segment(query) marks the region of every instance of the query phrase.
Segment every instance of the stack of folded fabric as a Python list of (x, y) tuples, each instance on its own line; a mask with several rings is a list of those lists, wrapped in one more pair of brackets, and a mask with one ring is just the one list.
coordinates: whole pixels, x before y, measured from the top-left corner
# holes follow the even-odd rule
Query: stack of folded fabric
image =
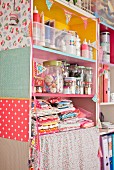
[(57, 108), (58, 108), (59, 112), (58, 114), (60, 119), (59, 125), (59, 129), (60, 131), (64, 131), (73, 129), (77, 129), (80, 128), (80, 124), (76, 121), (76, 117), (78, 116), (78, 113), (76, 109), (73, 105), (71, 100), (63, 99), (58, 98), (60, 99), (56, 100), (58, 99), (54, 100), (56, 99), (53, 100), (53, 99), (48, 100), (51, 104), (53, 106)]
[(94, 122), (89, 118), (87, 118), (88, 116), (88, 114), (92, 114), (92, 113), (85, 110), (81, 108), (79, 108), (78, 111), (77, 122), (81, 123), (80, 124), (80, 128), (88, 128), (94, 126)]
[(86, 114), (84, 113), (84, 109), (80, 110), (81, 109), (76, 109), (73, 104), (71, 100), (64, 99), (58, 98), (53, 98), (48, 100), (50, 102), (51, 106), (52, 106), (56, 107), (59, 111), (58, 115), (59, 115), (60, 120), (59, 125), (59, 130), (62, 131), (70, 130), (74, 129), (85, 128), (94, 126), (94, 122), (91, 120), (86, 118)]
[(84, 113), (84, 110), (76, 109), (73, 104), (71, 100), (64, 99), (58, 98), (50, 98), (52, 99), (45, 100), (41, 99), (37, 99), (35, 102), (35, 103), (36, 104), (32, 103), (32, 125), (33, 128), (31, 128), (32, 130), (32, 134), (34, 135), (36, 130), (34, 131), (35, 128), (34, 127), (38, 127), (38, 130), (40, 135), (43, 134), (53, 133), (61, 131), (65, 131), (69, 130), (82, 128), (86, 128), (94, 126), (94, 122), (90, 119), (87, 119), (86, 117), (86, 113)]
[(38, 121), (39, 123), (39, 127), (38, 125), (39, 132), (40, 134), (44, 134), (49, 133), (58, 132), (58, 123), (59, 125), (58, 121), (59, 123), (59, 119), (58, 115), (51, 115), (49, 116), (39, 117)]
[(59, 111), (56, 107), (52, 107), (48, 101), (47, 100), (37, 99), (36, 104), (36, 112), (38, 117), (41, 116), (45, 116), (59, 113)]
[(37, 99), (35, 102), (35, 108), (33, 105), (34, 109), (31, 110), (34, 110), (34, 114), (32, 118), (32, 122), (35, 122), (35, 118), (36, 116), (36, 120), (38, 128), (39, 134), (44, 134), (58, 132), (58, 128), (59, 116), (57, 115), (59, 112), (60, 111), (56, 108), (51, 106), (49, 102), (46, 100), (41, 99)]

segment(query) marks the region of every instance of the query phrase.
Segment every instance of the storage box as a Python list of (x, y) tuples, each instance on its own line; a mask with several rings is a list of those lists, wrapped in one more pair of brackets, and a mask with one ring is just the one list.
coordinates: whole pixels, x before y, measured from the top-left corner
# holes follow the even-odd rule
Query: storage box
[(55, 28), (48, 26), (47, 25), (35, 22), (33, 23), (33, 27), (36, 27), (34, 28), (33, 29), (33, 43), (34, 45), (43, 46), (54, 49), (69, 53), (76, 55), (76, 36), (71, 33), (73, 32), (70, 32), (59, 30)]

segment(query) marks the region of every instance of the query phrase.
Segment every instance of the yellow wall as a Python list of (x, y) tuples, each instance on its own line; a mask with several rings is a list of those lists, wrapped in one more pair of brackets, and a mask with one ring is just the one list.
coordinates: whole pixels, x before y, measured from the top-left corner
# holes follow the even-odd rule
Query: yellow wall
[[(84, 23), (82, 19), (78, 13), (73, 11), (69, 11), (76, 15), (72, 15), (70, 22), (67, 25), (66, 22), (66, 18), (65, 13), (62, 7), (63, 6), (57, 5), (55, 2), (52, 6), (50, 10), (49, 11), (45, 2), (45, 0), (34, 0), (34, 6), (36, 6), (40, 14), (43, 10), (44, 12), (45, 18), (45, 21), (50, 19), (51, 20), (55, 20), (55, 27), (58, 29), (62, 30), (64, 29), (69, 30), (73, 30), (77, 32), (81, 40), (82, 43), (85, 38), (87, 39), (85, 40), (92, 42), (96, 41), (96, 21), (91, 20), (93, 19), (88, 19), (87, 22), (87, 26), (85, 30), (84, 25)], [(96, 51), (94, 48), (94, 60), (96, 57)]]

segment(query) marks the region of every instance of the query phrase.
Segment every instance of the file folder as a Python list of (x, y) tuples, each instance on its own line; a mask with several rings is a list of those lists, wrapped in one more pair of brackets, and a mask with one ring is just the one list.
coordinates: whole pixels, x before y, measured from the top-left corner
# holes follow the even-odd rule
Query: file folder
[(104, 64), (104, 67), (105, 73), (103, 77), (103, 101), (106, 102), (110, 102), (110, 73), (109, 66)]
[(110, 170), (110, 164), (109, 159), (108, 146), (108, 137), (106, 134), (105, 136), (101, 136), (101, 146), (103, 154), (102, 163), (101, 169), (104, 170)]
[(112, 169), (114, 170), (114, 134), (112, 134), (112, 166), (113, 168)]
[(110, 165), (110, 170), (113, 170), (112, 157), (112, 135), (109, 135), (108, 138), (108, 152)]
[[(100, 102), (103, 102), (103, 75), (102, 73), (99, 77), (99, 98)], [(99, 66), (101, 69), (102, 71), (103, 69), (103, 64), (99, 64)]]

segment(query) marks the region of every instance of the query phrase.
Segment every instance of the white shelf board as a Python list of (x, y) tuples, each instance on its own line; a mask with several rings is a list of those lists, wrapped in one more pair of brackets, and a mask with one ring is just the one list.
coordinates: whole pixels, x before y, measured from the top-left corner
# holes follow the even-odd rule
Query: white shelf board
[(114, 67), (114, 64), (112, 63), (110, 63), (104, 62), (103, 61), (99, 63), (107, 65), (110, 67)]
[(100, 23), (105, 26), (113, 30), (114, 30), (114, 27), (113, 27), (108, 24), (101, 21)]
[(78, 13), (83, 15), (87, 17), (87, 18), (96, 19), (96, 17), (92, 14), (86, 11), (75, 5), (64, 0), (55, 0), (55, 2), (59, 2), (58, 3), (65, 6), (66, 7), (67, 7), (72, 10), (78, 12)]
[(114, 133), (114, 129), (99, 129), (99, 134), (102, 135), (109, 134), (110, 133)]
[(48, 59), (48, 60), (52, 60), (52, 58), (56, 60), (60, 59), (61, 60), (66, 60), (66, 58), (66, 56), (68, 60), (67, 61), (73, 62), (74, 64), (74, 59), (82, 63), (82, 61), (85, 65), (86, 63), (89, 64), (95, 64), (96, 62), (96, 60), (82, 57), (80, 56), (75, 56), (77, 55), (67, 53), (53, 49), (48, 48), (41, 46), (33, 45), (33, 54), (34, 58), (39, 58), (39, 59), (41, 58), (45, 60)]
[(100, 103), (100, 106), (110, 105), (114, 105), (114, 102), (103, 102), (105, 103)]

